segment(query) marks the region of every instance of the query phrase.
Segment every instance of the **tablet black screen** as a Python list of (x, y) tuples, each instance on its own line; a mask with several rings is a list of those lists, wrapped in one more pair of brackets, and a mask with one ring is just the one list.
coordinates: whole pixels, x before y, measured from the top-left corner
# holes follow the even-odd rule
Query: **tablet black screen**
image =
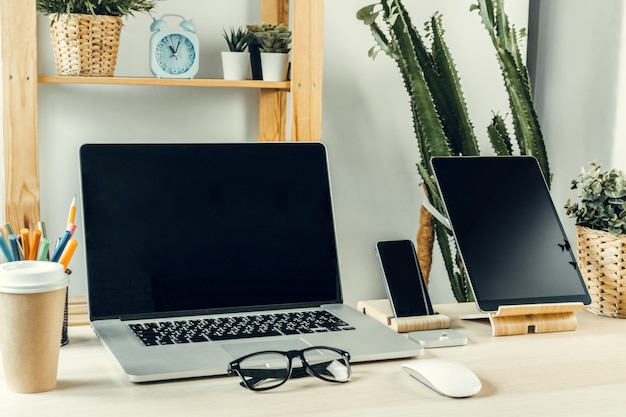
[(435, 157), (431, 162), (476, 300), (478, 307), (483, 311), (496, 311), (500, 305), (516, 305), (546, 303), (574, 302), (591, 303), (583, 278), (576, 263), (576, 257), (564, 231), (537, 162), (533, 157), (506, 157)]

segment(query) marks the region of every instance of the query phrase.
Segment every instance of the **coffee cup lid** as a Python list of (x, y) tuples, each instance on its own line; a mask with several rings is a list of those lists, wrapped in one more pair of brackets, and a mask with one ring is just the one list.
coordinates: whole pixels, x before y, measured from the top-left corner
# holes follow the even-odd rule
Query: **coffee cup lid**
[(18, 261), (5, 263), (0, 265), (0, 292), (7, 293), (22, 294), (39, 293), (52, 291), (64, 288), (68, 286), (69, 280), (64, 271), (63, 265), (58, 263), (45, 261)]

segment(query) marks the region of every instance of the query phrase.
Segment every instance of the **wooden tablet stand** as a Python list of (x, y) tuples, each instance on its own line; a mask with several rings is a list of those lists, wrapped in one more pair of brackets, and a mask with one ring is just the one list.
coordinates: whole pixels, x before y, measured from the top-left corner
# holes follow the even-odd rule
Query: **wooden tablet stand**
[(449, 328), (451, 322), (450, 318), (442, 314), (396, 318), (393, 314), (388, 299), (380, 299), (378, 300), (359, 301), (357, 305), (357, 309), (367, 315), (386, 325), (397, 332), (402, 333), (413, 331), (426, 330), (431, 330)]
[(493, 313), (488, 313), (489, 320), (492, 326), (492, 336), (519, 335), (531, 333), (540, 333), (570, 331), (576, 330), (577, 324), (577, 320), (574, 313), (583, 308), (583, 303), (556, 303), (552, 304), (519, 305), (507, 306), (500, 306), (497, 312)]

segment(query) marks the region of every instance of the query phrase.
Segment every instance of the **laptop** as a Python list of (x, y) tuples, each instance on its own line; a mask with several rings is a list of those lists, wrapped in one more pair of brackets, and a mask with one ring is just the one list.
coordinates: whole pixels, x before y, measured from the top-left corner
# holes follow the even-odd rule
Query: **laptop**
[(475, 157), (432, 157), (431, 162), (453, 232), (479, 309), (484, 312), (496, 312), (500, 306), (561, 303), (589, 304), (591, 300), (577, 262), (577, 258), (564, 230), (537, 161), (533, 156), (485, 156)]
[(288, 350), (323, 345), (346, 349), (354, 362), (410, 357), (423, 353), (420, 346), (343, 303), (326, 148), (320, 143), (293, 143), (169, 144), (84, 144), (80, 149), (81, 192), (86, 252), (89, 313), (93, 330), (118, 361), (130, 381), (142, 382), (226, 374), (228, 362), (244, 355), (265, 350)]

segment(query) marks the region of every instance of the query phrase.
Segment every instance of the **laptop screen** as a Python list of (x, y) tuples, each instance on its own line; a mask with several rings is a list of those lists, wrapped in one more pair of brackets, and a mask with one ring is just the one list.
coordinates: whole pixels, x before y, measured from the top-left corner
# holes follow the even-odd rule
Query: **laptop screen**
[(86, 144), (80, 148), (81, 181), (90, 314), (92, 320), (101, 318), (166, 316), (173, 312), (240, 311), (283, 306), (309, 306), (342, 301), (326, 152), (320, 143), (238, 143), (233, 144)]
[(501, 157), (436, 157), (431, 161), (452, 228), (479, 308), (484, 311), (495, 311), (502, 305), (578, 302), (589, 304), (590, 300), (585, 284), (577, 265), (575, 255), (564, 231), (535, 157)]

